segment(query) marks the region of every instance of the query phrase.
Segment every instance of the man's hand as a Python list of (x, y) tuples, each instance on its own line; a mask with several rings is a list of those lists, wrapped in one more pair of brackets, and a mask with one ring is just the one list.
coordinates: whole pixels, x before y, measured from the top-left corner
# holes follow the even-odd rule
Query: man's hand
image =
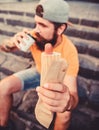
[(65, 85), (58, 83), (48, 83), (46, 84), (42, 87), (37, 87), (37, 89), (36, 89), (38, 93), (38, 95), (43, 102), (47, 109), (53, 112), (59, 112), (61, 113), (67, 110), (69, 106), (70, 96), (69, 90)]
[(13, 38), (9, 38), (11, 39), (5, 39), (0, 46), (0, 51), (8, 52), (13, 51), (17, 49), (16, 45), (13, 43)]
[(8, 39), (5, 39), (0, 46), (0, 51), (10, 52), (13, 51), (20, 49), (19, 46), (19, 45), (21, 42), (24, 36), (25, 38), (26, 36), (26, 34), (30, 32), (26, 29), (23, 29), (23, 31), (16, 34), (12, 37)]

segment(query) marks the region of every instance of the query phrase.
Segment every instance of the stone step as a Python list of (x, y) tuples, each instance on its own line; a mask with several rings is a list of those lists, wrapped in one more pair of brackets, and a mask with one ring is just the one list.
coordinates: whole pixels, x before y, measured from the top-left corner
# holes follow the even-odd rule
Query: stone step
[[(75, 24), (74, 27), (69, 26), (66, 32), (67, 35), (72, 36), (78, 37), (90, 40), (95, 40), (99, 41), (99, 36), (98, 38), (99, 34), (99, 29), (97, 28), (90, 27), (81, 25)], [(7, 16), (5, 20), (3, 20), (7, 23), (6, 24), (14, 26), (20, 26), (24, 27), (33, 28), (34, 26), (33, 16), (32, 18), (24, 16), (25, 17), (18, 17), (20, 16), (16, 17), (15, 15), (12, 19), (12, 16), (9, 17), (7, 19)]]
[(99, 58), (97, 58), (87, 55), (83, 54), (79, 54), (79, 62), (80, 64), (79, 75), (88, 79), (97, 80), (99, 81)]
[(78, 51), (78, 53), (91, 55), (95, 57), (99, 58), (99, 42), (98, 41), (90, 40), (80, 39), (82, 38), (70, 37), (69, 35), (70, 40), (73, 42), (76, 47)]
[[(28, 68), (31, 67), (32, 63), (33, 65), (33, 59), (32, 62), (30, 57), (23, 57), (19, 55), (16, 55), (9, 53), (0, 52), (0, 72), (4, 73), (4, 74), (8, 75), (21, 70), (22, 69)], [(88, 55), (83, 54), (79, 54), (79, 62), (80, 64), (79, 75), (88, 79), (97, 80), (99, 80), (99, 59)]]
[[(78, 24), (87, 26), (96, 27), (96, 28), (99, 27), (99, 21), (97, 20), (83, 18), (79, 18), (70, 16), (69, 21), (73, 23), (74, 24)], [(8, 10), (0, 9), (0, 14), (3, 15), (7, 14), (8, 15), (15, 15), (23, 17), (22, 16), (34, 17), (34, 11), (30, 12), (25, 12), (17, 10)], [(1, 21), (4, 21), (3, 18), (0, 18)]]
[[(87, 3), (86, 1), (86, 3), (82, 2), (72, 2), (68, 1), (71, 8), (70, 9), (70, 17), (69, 21), (71, 21), (73, 23), (89, 26), (94, 27), (99, 27), (99, 18), (96, 16), (99, 16), (98, 14), (98, 10), (99, 6), (98, 4), (92, 4), (91, 2)], [(35, 9), (36, 5), (38, 2), (39, 1), (35, 0), (31, 3), (32, 2), (28, 3), (30, 2), (26, 3), (18, 3), (14, 4), (10, 5), (12, 4), (8, 5), (10, 4), (2, 4), (2, 6), (0, 8), (0, 15), (1, 13), (4, 14), (11, 14), (22, 15), (20, 16), (25, 15), (26, 15), (30, 14), (28, 15), (33, 16)], [(27, 9), (26, 11), (26, 6), (24, 5), (27, 5)], [(14, 6), (12, 8), (12, 5)], [(79, 13), (76, 12), (80, 11), (79, 12)], [(75, 8), (75, 12), (74, 10)]]
[[(90, 79), (92, 80), (82, 77), (78, 76), (78, 80), (77, 78), (78, 84), (77, 83), (78, 88), (79, 102), (79, 103), (81, 106), (80, 105), (79, 110), (83, 112), (92, 116), (93, 117), (95, 117), (96, 116), (98, 120), (99, 118), (99, 110), (98, 112), (99, 108), (99, 93), (98, 95), (99, 91), (99, 80), (95, 81), (97, 80)], [(83, 107), (84, 106), (86, 107)], [(93, 110), (95, 111), (92, 111)]]
[[(94, 24), (98, 26), (94, 27), (88, 26), (84, 26), (84, 24), (81, 24), (84, 22), (79, 22), (75, 24), (73, 24), (75, 25), (73, 26), (69, 26), (66, 32), (65, 32), (67, 35), (81, 38), (89, 40), (95, 40), (99, 41), (99, 32), (98, 25), (98, 21), (97, 20), (97, 25), (95, 22)], [(24, 27), (33, 28), (34, 26), (33, 15), (32, 13), (28, 13), (28, 14), (27, 16), (25, 12), (25, 16), (21, 11), (20, 14), (22, 15), (15, 15), (15, 13), (18, 14), (17, 12), (14, 12), (14, 14), (10, 13), (9, 15), (5, 14), (2, 14), (1, 12), (0, 17), (0, 22), (2, 23), (6, 23), (8, 25), (16, 26), (20, 26)], [(74, 21), (76, 20), (70, 20), (75, 22), (74, 23), (76, 22)], [(86, 24), (89, 20), (86, 22), (85, 22)], [(79, 18), (78, 21), (80, 20)], [(92, 21), (91, 22), (92, 24)]]
[[(14, 26), (1, 23), (0, 24), (0, 43), (4, 40), (11, 37), (12, 36), (18, 32), (22, 31), (25, 27), (21, 26), (16, 26), (18, 25)], [(32, 29), (28, 27), (26, 27), (29, 29)]]
[(0, 35), (0, 45), (5, 39), (9, 39), (11, 37), (4, 35)]
[(0, 7), (0, 9), (2, 12), (0, 13), (9, 13), (10, 11), (14, 12), (12, 11), (19, 12), (28, 12), (28, 13), (36, 11), (35, 10), (35, 8), (37, 4), (39, 1), (40, 0), (30, 0), (33, 2), (23, 2), (19, 3), (21, 2), (9, 3), (10, 2), (6, 3), (2, 3)]
[(26, 57), (14, 55), (15, 54), (11, 53), (0, 52), (0, 75), (2, 80), (2, 77), (13, 74), (14, 73), (22, 70), (28, 68), (32, 65), (34, 64), (32, 62), (31, 64), (31, 59), (27, 57), (26, 59)]
[[(97, 57), (99, 57), (99, 42), (94, 40), (85, 40), (77, 37), (73, 37), (69, 36), (70, 38), (73, 42), (77, 48), (79, 53), (87, 54)], [(16, 33), (23, 30), (24, 27), (18, 26), (13, 26), (0, 23), (0, 35), (1, 33), (0, 38), (0, 43), (2, 43), (2, 41), (12, 36)], [(28, 29), (30, 29), (29, 27)]]
[[(31, 17), (32, 16), (29, 17), (25, 15), (22, 16), (20, 15), (6, 14), (0, 14), (0, 22), (6, 24), (14, 26), (20, 26), (31, 27), (32, 28), (34, 24), (32, 23), (34, 23), (33, 20), (33, 16)], [(28, 13), (28, 15), (29, 15), (29, 14)]]
[(74, 24), (75, 24), (83, 25), (91, 27), (99, 28), (99, 21), (97, 20), (84, 18), (79, 18), (70, 16), (69, 21)]
[(85, 77), (78, 76), (77, 80), (78, 82), (77, 83), (79, 96), (80, 100), (80, 104), (84, 105), (85, 103), (86, 105), (85, 106), (88, 108), (88, 107), (95, 108), (95, 110), (99, 110), (99, 93), (98, 95), (99, 91), (99, 80), (97, 81), (96, 81), (92, 79), (91, 80), (89, 79), (83, 78)]
[(98, 28), (94, 28), (86, 26), (76, 25), (72, 26), (69, 26), (67, 30), (66, 29), (65, 34), (69, 35), (70, 36), (76, 37), (88, 40), (92, 40), (99, 41), (99, 29)]
[(16, 33), (22, 30), (22, 27), (18, 26), (14, 26), (14, 27), (10, 25), (0, 23), (0, 35), (7, 36), (12, 36)]

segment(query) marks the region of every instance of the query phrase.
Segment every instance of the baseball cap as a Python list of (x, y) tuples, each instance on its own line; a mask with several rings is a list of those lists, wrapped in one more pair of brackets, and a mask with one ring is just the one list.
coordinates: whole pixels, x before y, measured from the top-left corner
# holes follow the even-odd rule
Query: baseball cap
[[(37, 6), (38, 8), (38, 5), (42, 6), (43, 9), (42, 14), (42, 18), (46, 19), (53, 22), (63, 23), (67, 23), (68, 22), (69, 14), (69, 7), (68, 3), (64, 0), (40, 0), (40, 1)], [(36, 15), (38, 15), (37, 12)]]

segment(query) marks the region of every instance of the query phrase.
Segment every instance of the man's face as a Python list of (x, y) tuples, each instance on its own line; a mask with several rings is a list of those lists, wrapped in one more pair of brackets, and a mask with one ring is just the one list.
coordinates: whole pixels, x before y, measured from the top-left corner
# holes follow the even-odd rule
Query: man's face
[(57, 40), (58, 35), (57, 34), (57, 30), (55, 30), (54, 24), (50, 22), (49, 21), (42, 18), (36, 15), (35, 17), (35, 21), (36, 25), (35, 29), (36, 39), (37, 37), (36, 42), (36, 44), (39, 50), (40, 49), (42, 51), (44, 51), (44, 47), (46, 43), (51, 43), (52, 45), (53, 46), (54, 46)]

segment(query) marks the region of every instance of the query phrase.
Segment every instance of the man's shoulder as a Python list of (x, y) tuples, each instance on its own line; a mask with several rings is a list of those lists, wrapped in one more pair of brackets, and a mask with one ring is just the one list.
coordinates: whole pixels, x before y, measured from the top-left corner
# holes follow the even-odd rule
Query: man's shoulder
[(68, 35), (67, 37), (64, 33), (62, 36), (63, 40), (63, 43), (64, 47), (69, 48), (75, 50), (76, 48), (76, 47), (72, 41), (70, 39)]

